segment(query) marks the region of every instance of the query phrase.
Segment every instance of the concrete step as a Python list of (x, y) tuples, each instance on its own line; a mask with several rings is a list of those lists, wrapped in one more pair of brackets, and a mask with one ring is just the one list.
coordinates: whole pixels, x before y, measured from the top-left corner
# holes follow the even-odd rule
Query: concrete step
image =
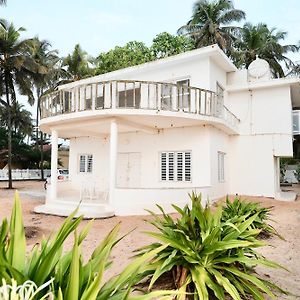
[(78, 203), (74, 202), (62, 201), (52, 201), (54, 202), (43, 204), (45, 205), (38, 206), (34, 208), (34, 212), (43, 214), (47, 214), (66, 217), (70, 215), (77, 207), (79, 204), (79, 209), (76, 217), (83, 215), (84, 219), (101, 218), (107, 218), (111, 217), (115, 215), (114, 210), (110, 206), (106, 204), (90, 203)]

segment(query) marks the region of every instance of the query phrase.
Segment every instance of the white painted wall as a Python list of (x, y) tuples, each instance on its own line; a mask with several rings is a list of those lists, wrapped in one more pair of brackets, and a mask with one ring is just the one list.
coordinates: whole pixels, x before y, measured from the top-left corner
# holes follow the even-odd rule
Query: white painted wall
[[(226, 175), (226, 180), (223, 184), (218, 182), (218, 171), (217, 154), (219, 150), (228, 154), (228, 135), (210, 126), (203, 126), (201, 127), (193, 127), (166, 129), (158, 134), (149, 134), (140, 132), (119, 134), (118, 141), (118, 151), (122, 156), (126, 153), (139, 153), (140, 165), (139, 173), (140, 177), (136, 185), (131, 185), (127, 188), (121, 187), (117, 187), (114, 205), (118, 214), (125, 214), (130, 211), (134, 206), (134, 213), (143, 213), (144, 208), (154, 209), (156, 203), (164, 204), (170, 208), (172, 203), (186, 203), (188, 200), (188, 193), (194, 191), (203, 193), (203, 199), (205, 202), (208, 198), (212, 200), (222, 196), (228, 192), (228, 186), (229, 172), (225, 171)], [(70, 140), (70, 178), (74, 188), (78, 188), (87, 183), (95, 182), (100, 190), (107, 190), (108, 186), (108, 175), (109, 165), (108, 159), (109, 140), (101, 138), (86, 138), (78, 138)], [(186, 151), (188, 150), (192, 151), (192, 182), (160, 181), (160, 152), (165, 151)], [(79, 154), (93, 154), (94, 159), (93, 174), (80, 174), (78, 170), (79, 166)], [(228, 166), (227, 157), (225, 168)]]

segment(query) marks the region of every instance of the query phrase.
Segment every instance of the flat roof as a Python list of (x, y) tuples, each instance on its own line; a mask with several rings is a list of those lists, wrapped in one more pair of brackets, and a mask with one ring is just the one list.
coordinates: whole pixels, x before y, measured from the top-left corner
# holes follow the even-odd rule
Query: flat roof
[(214, 62), (227, 72), (232, 72), (237, 70), (236, 66), (232, 62), (225, 54), (216, 43), (210, 46), (204, 47), (179, 54), (165, 58), (160, 59), (153, 61), (130, 67), (125, 68), (114, 71), (91, 77), (87, 78), (77, 81), (65, 84), (58, 87), (60, 89), (66, 88), (70, 88), (76, 86), (80, 84), (87, 84), (93, 82), (110, 80), (117, 79), (125, 79), (121, 76), (125, 75), (142, 72), (146, 70), (149, 70), (171, 65), (179, 62), (186, 61), (191, 61), (200, 58), (210, 57)]

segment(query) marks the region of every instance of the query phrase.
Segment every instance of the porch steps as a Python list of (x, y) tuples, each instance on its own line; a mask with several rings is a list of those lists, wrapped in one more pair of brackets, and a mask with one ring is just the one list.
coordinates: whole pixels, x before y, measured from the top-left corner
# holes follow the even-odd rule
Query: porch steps
[(62, 201), (56, 200), (58, 201), (52, 201), (34, 208), (34, 212), (39, 213), (66, 217), (70, 215), (77, 207), (79, 205), (79, 210), (75, 217), (83, 215), (83, 219), (90, 219), (94, 218), (97, 219), (113, 217), (115, 214), (113, 209), (109, 205), (101, 203), (91, 203), (89, 202), (85, 203), (83, 202), (81, 203), (69, 201)]

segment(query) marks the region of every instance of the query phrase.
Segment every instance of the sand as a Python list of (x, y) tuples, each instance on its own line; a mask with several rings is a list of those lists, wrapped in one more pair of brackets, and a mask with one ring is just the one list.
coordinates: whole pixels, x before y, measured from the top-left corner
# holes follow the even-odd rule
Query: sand
[[(290, 272), (279, 269), (273, 269), (259, 268), (258, 272), (271, 279), (283, 288), (295, 295), (280, 296), (280, 299), (300, 299), (300, 197), (294, 202), (281, 202), (270, 198), (256, 197), (245, 197), (250, 201), (260, 202), (265, 206), (274, 206), (272, 218), (276, 223), (271, 223), (276, 229), (285, 239), (285, 241), (276, 237), (266, 240), (270, 246), (261, 248), (259, 251), (269, 259), (277, 262), (288, 268)], [(120, 235), (124, 235), (132, 230), (134, 230), (117, 245), (112, 253), (114, 262), (111, 268), (107, 273), (107, 276), (111, 276), (120, 272), (128, 262), (134, 249), (138, 248), (153, 240), (142, 232), (153, 229), (145, 220), (152, 218), (146, 215), (145, 216), (116, 217), (100, 220), (95, 220), (92, 228), (88, 236), (83, 245), (84, 256), (88, 257), (96, 246), (102, 239), (116, 224), (121, 223)], [(40, 240), (43, 235), (47, 235), (59, 228), (65, 218), (46, 215), (40, 215), (33, 212), (34, 207), (44, 202), (43, 182), (15, 182), (14, 187), (18, 189), (21, 197), (24, 216), (24, 222), (28, 235), (28, 247), (29, 249)], [(10, 216), (14, 191), (5, 189), (6, 183), (0, 181), (0, 219)], [(66, 248), (70, 248), (72, 244), (72, 239), (69, 239), (66, 244)], [(300, 195), (300, 186), (294, 185), (292, 190), (296, 190)], [(83, 221), (81, 228), (88, 222)]]

